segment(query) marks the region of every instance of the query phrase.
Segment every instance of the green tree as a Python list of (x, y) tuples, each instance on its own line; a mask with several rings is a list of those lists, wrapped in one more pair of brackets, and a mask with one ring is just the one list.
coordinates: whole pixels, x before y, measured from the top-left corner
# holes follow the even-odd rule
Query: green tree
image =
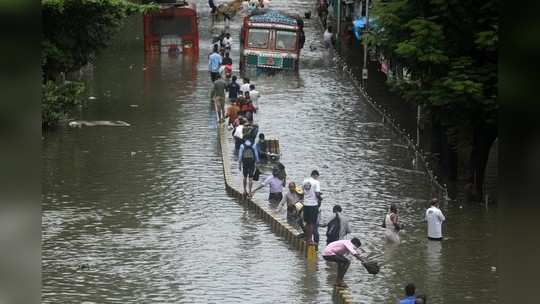
[(61, 75), (78, 70), (92, 61), (99, 52), (106, 48), (117, 32), (125, 18), (133, 14), (156, 8), (156, 5), (142, 5), (123, 0), (42, 0), (42, 24), (43, 28), (42, 49), (43, 92), (42, 105), (42, 125), (51, 125), (62, 119), (70, 106), (77, 104), (83, 89), (82, 83), (65, 83)]
[(388, 83), (407, 100), (422, 105), (423, 109), (428, 112), (435, 123), (440, 124), (447, 130), (451, 144), (458, 152), (469, 151), (469, 174), (474, 184), (480, 189), (489, 147), (497, 135), (497, 61), (499, 0), (388, 0), (375, 2), (372, 12), (377, 19), (377, 27), (367, 37), (368, 41), (395, 66), (405, 67), (410, 73), (410, 79), (396, 78)]

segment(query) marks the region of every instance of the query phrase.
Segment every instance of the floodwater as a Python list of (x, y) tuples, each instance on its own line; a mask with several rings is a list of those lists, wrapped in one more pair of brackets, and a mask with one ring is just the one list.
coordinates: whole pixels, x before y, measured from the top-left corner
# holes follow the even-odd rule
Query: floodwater
[[(143, 55), (141, 18), (130, 19), (114, 44), (99, 57), (89, 78), (89, 95), (94, 97), (75, 117), (82, 120), (119, 120), (129, 122), (129, 127), (99, 127), (64, 128), (47, 133), (43, 142), (43, 260), (43, 303), (331, 303), (336, 269), (321, 258), (313, 265), (271, 231), (267, 224), (226, 194), (214, 115), (207, 92), (210, 85), (206, 59), (210, 39), (206, 1), (199, 1), (200, 15), (201, 53), (198, 59), (161, 57), (145, 59)], [(425, 241), (424, 212), (432, 187), (422, 169), (413, 167), (413, 154), (358, 94), (342, 71), (336, 68), (330, 52), (320, 47), (321, 32), (314, 18), (306, 22), (307, 41), (299, 74), (250, 74), (262, 95), (257, 116), (261, 132), (279, 139), (289, 179), (299, 182), (314, 168), (320, 171), (323, 196), (322, 219), (329, 219), (333, 204), (340, 204), (351, 223), (353, 234), (361, 239), (367, 252), (383, 255), (378, 260), (384, 263), (380, 275), (370, 276), (359, 263), (353, 262), (345, 278), (356, 303), (393, 303), (403, 295), (403, 285), (415, 282), (419, 293), (427, 294), (432, 303), (497, 303), (496, 238), (495, 210), (471, 205), (443, 204), (442, 209), (447, 217), (444, 243)], [(382, 239), (381, 219), (390, 203), (398, 203), (402, 222), (406, 225), (400, 246), (387, 246)], [(311, 7), (311, 1), (272, 0), (272, 6), (303, 12)], [(230, 28), (236, 41), (240, 22), (237, 17)], [(237, 44), (232, 56), (236, 66), (238, 59)], [(265, 197), (262, 189), (256, 196)]]

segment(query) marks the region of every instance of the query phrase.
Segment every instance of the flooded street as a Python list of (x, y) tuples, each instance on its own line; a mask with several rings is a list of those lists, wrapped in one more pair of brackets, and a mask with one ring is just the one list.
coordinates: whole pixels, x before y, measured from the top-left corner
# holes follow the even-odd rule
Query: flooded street
[[(142, 17), (130, 18), (115, 44), (98, 58), (89, 81), (89, 96), (95, 97), (76, 118), (84, 120), (121, 120), (130, 123), (130, 127), (101, 127), (65, 128), (46, 133), (43, 142), (42, 211), (43, 303), (331, 303), (336, 265), (326, 263), (320, 255), (315, 265), (308, 263), (304, 257), (271, 231), (269, 226), (226, 194), (215, 117), (209, 99), (210, 78), (206, 69), (210, 40), (207, 1), (199, 1), (200, 59), (159, 57), (145, 59), (142, 44)], [(393, 303), (403, 296), (403, 285), (414, 281), (419, 294), (428, 294), (430, 303), (497, 303), (496, 240), (496, 210), (468, 205), (442, 204), (447, 221), (444, 227), (445, 242), (427, 242), (423, 215), (433, 187), (422, 168), (413, 166), (414, 154), (361, 97), (332, 59), (332, 53), (321, 47), (322, 34), (316, 19), (306, 20), (306, 41), (298, 74), (249, 74), (261, 94), (257, 118), (262, 134), (279, 139), (289, 180), (300, 182), (313, 169), (319, 169), (323, 196), (322, 213), (323, 222), (329, 218), (333, 204), (340, 204), (350, 221), (354, 236), (361, 238), (365, 251), (383, 254), (384, 265), (377, 276), (369, 275), (359, 263), (353, 262), (345, 278), (355, 303)], [(400, 246), (384, 245), (382, 219), (390, 203), (396, 203), (405, 229)], [(271, 6), (297, 12), (310, 11), (313, 1), (272, 0)], [(236, 16), (231, 27), (235, 44), (232, 54), (234, 69), (238, 68), (238, 36), (240, 19)], [(238, 174), (237, 163), (233, 162), (233, 173)], [(262, 189), (256, 196), (266, 197)]]

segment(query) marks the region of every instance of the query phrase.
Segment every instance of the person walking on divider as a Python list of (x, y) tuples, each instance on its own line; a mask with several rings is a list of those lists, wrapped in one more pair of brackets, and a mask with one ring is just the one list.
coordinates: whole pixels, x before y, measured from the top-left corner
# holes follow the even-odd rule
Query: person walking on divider
[(237, 76), (232, 76), (232, 80), (228, 87), (229, 98), (229, 102), (233, 103), (237, 101), (238, 95), (240, 92), (240, 86), (237, 82)]
[(278, 177), (283, 181), (283, 185), (285, 188), (287, 176), (286, 172), (285, 167), (281, 162), (277, 161), (274, 166), (273, 169), (276, 168), (278, 169)]
[(322, 198), (320, 190), (319, 173), (317, 170), (313, 170), (310, 177), (304, 180), (303, 184), (304, 196), (304, 205), (303, 210), (304, 220), (306, 223), (306, 243), (315, 243), (313, 239), (314, 230), (319, 228), (317, 226), (318, 210), (322, 202)]
[(249, 122), (253, 122), (254, 117), (254, 113), (256, 113), (257, 109), (253, 104), (250, 98), (249, 93), (250, 92), (245, 92), (244, 98), (240, 105), (240, 112), (242, 112), (242, 115), (246, 117)]
[[(226, 33), (224, 38), (223, 39), (223, 44), (226, 51), (226, 52), (230, 52), (232, 48), (232, 45), (233, 41), (231, 37), (230, 33)], [(232, 62), (231, 63), (232, 65)]]
[(433, 198), (431, 202), (431, 207), (426, 210), (425, 219), (428, 224), (428, 239), (436, 241), (442, 241), (442, 223), (446, 220), (442, 212), (438, 207), (439, 206), (437, 198)]
[(227, 83), (223, 80), (219, 74), (218, 75), (213, 85), (213, 87), (211, 93), (211, 99), (213, 100), (218, 118), (219, 122), (223, 122), (225, 116), (224, 112), (225, 102), (225, 92), (227, 88)]
[(249, 92), (250, 90), (250, 79), (246, 77), (244, 78), (243, 79), (243, 83), (240, 87), (241, 94), (244, 96), (245, 94), (245, 92)]
[(218, 52), (218, 46), (214, 44), (213, 51), (209, 56), (209, 61), (208, 66), (211, 78), (212, 83), (213, 82), (218, 78), (219, 74), (219, 70), (222, 62), (222, 58), (220, 54)]
[(345, 275), (351, 263), (349, 259), (344, 256), (350, 254), (357, 258), (359, 260), (363, 262), (364, 260), (360, 255), (358, 251), (361, 245), (361, 241), (357, 238), (353, 238), (350, 240), (341, 240), (335, 241), (327, 245), (322, 254), (323, 258), (327, 261), (332, 262), (336, 262), (338, 266), (338, 271), (337, 275), (336, 286), (341, 287), (348, 287), (343, 281)]
[(274, 207), (278, 207), (276, 206), (282, 201), (283, 197), (283, 181), (279, 178), (277, 169), (273, 169), (272, 171), (272, 175), (266, 178), (262, 185), (266, 186), (269, 185), (270, 189), (269, 190), (269, 195), (268, 200), (270, 204)]
[(231, 129), (234, 128), (234, 122), (237, 118), (238, 117), (238, 113), (240, 110), (239, 106), (235, 103), (233, 103), (227, 107), (226, 112), (226, 117), (228, 117), (228, 125)]
[[(244, 140), (243, 139), (244, 129), (243, 131), (244, 126), (247, 122), (241, 115), (237, 118), (239, 120), (239, 124), (234, 128), (233, 132), (233, 136), (235, 143), (235, 154), (238, 150), (239, 152), (240, 147)], [(240, 112), (236, 114), (240, 115)]]
[(286, 215), (288, 223), (296, 223), (297, 217), (298, 215), (295, 204), (302, 200), (302, 196), (298, 193), (296, 184), (293, 182), (288, 183), (288, 191), (283, 198), (278, 209), (282, 209), (283, 206), (285, 206), (287, 211)]
[[(244, 196), (248, 196), (251, 197), (252, 188), (253, 182), (253, 177), (256, 168), (256, 164), (259, 160), (258, 154), (256, 150), (252, 145), (251, 140), (247, 140), (240, 146), (239, 155), (239, 168), (243, 174), (243, 187), (244, 193), (243, 191)], [(249, 176), (249, 191), (246, 190), (247, 180)]]

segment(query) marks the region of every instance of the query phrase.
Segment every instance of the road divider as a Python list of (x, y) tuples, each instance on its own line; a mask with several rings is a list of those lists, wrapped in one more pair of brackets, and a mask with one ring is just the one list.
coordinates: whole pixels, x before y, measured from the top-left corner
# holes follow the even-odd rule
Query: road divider
[[(243, 196), (241, 186), (234, 183), (231, 172), (231, 162), (232, 158), (229, 154), (229, 145), (225, 126), (218, 126), (219, 140), (222, 157), (223, 171), (227, 193), (236, 198), (246, 207), (254, 212), (266, 222), (269, 224), (273, 233), (281, 237), (294, 248), (302, 253), (310, 262), (317, 262), (317, 253), (315, 245), (307, 245), (300, 232), (289, 224), (280, 214), (269, 207), (267, 202), (253, 197), (249, 198)], [(348, 304), (353, 303), (352, 298), (347, 288), (335, 287), (333, 296), (336, 303), (341, 304)]]

